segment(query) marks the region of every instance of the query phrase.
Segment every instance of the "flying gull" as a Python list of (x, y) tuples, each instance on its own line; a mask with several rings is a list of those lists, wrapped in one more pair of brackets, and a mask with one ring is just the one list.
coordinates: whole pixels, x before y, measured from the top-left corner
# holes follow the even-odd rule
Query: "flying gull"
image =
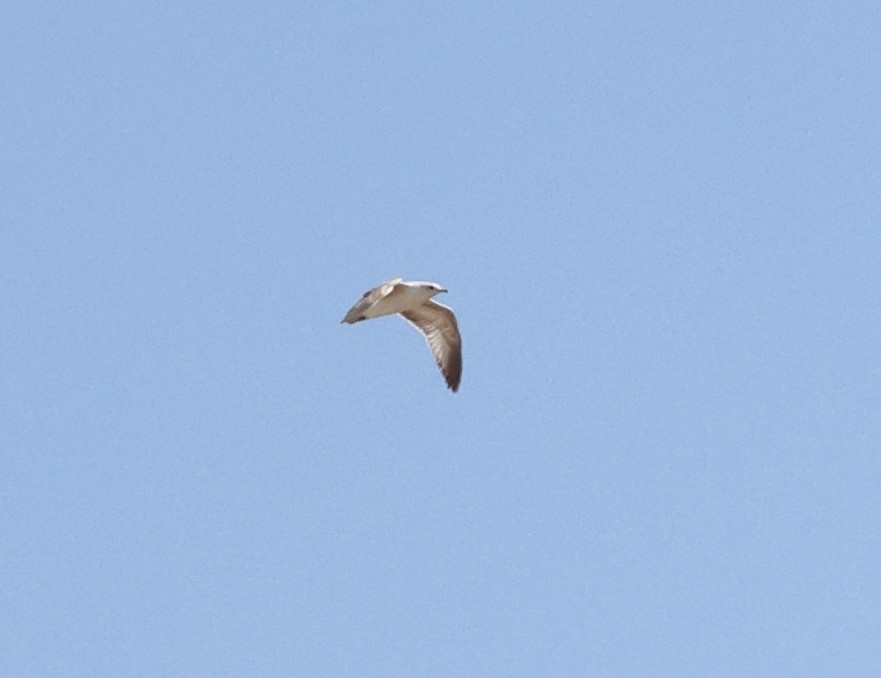
[(433, 300), (434, 295), (448, 291), (436, 283), (420, 281), (404, 281), (400, 277), (381, 284), (365, 293), (360, 300), (348, 312), (342, 322), (351, 324), (368, 319), (395, 314), (399, 314), (423, 334), (450, 389), (456, 393), (460, 384), (462, 364), (461, 340), (456, 319), (451, 309)]

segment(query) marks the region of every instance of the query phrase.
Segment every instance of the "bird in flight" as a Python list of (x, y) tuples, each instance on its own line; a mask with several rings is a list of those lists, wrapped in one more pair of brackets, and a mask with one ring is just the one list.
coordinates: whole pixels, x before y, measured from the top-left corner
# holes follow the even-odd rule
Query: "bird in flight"
[(433, 300), (434, 295), (448, 291), (436, 283), (421, 281), (404, 281), (400, 277), (381, 284), (365, 293), (362, 297), (348, 312), (342, 322), (350, 324), (386, 315), (399, 314), (424, 335), (449, 388), (454, 392), (458, 390), (461, 378), (462, 363), (461, 340), (456, 319), (451, 309)]

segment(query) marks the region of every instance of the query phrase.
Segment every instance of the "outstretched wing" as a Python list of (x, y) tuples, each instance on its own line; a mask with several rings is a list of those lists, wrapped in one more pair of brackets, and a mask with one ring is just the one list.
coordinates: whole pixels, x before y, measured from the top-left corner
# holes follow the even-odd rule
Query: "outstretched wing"
[(400, 314), (424, 335), (449, 388), (455, 393), (458, 389), (461, 379), (462, 363), (461, 340), (456, 319), (451, 309), (430, 299), (415, 309)]
[(364, 293), (361, 298), (347, 313), (342, 322), (345, 323), (354, 323), (366, 319), (366, 310), (382, 299), (390, 294), (398, 283), (402, 282), (403, 278), (397, 278), (383, 283)]

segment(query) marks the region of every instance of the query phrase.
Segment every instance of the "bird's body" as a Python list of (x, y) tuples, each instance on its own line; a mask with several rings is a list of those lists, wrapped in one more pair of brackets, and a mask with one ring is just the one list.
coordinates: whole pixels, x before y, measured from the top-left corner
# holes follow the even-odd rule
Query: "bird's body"
[(462, 359), (461, 354), (461, 340), (456, 319), (451, 309), (432, 300), (434, 295), (447, 291), (436, 283), (417, 281), (406, 282), (398, 278), (381, 284), (365, 293), (359, 301), (348, 312), (342, 322), (350, 324), (387, 315), (400, 314), (423, 334), (450, 389), (457, 392), (461, 378)]
[(411, 310), (423, 304), (440, 291), (426, 286), (432, 283), (406, 282), (399, 278), (382, 284), (364, 294), (361, 299), (347, 314), (343, 322), (352, 323), (362, 320), (375, 318)]

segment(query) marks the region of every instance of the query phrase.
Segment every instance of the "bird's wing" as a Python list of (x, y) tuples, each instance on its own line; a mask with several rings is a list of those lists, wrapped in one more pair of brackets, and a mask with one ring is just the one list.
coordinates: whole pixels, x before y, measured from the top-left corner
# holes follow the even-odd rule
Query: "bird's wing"
[(370, 307), (393, 292), (397, 284), (402, 282), (403, 278), (395, 278), (395, 279), (382, 283), (363, 294), (361, 299), (349, 310), (342, 322), (347, 323), (354, 323), (364, 319), (365, 311)]
[(382, 283), (376, 287), (366, 292), (362, 295), (362, 299), (369, 299), (372, 304), (391, 293), (396, 285), (404, 280), (401, 278), (396, 278), (389, 281)]
[(462, 364), (461, 340), (456, 319), (451, 309), (433, 300), (429, 300), (418, 307), (400, 314), (423, 334), (432, 352), (449, 388), (454, 392), (458, 390), (461, 378)]

